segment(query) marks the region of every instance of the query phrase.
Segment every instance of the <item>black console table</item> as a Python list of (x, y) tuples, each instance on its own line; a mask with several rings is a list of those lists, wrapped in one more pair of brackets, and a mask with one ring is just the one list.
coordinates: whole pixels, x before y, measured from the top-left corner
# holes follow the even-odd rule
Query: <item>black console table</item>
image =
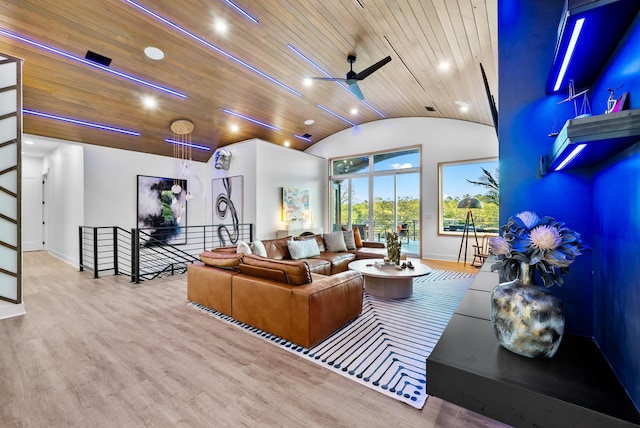
[(566, 334), (556, 355), (553, 359), (531, 359), (514, 354), (499, 345), (493, 333), (489, 318), (490, 292), (498, 282), (497, 273), (490, 272), (490, 260), (482, 268), (459, 306), (426, 363), (427, 379), (427, 393), (514, 426), (547, 427), (619, 427), (640, 426), (640, 414), (592, 339)]

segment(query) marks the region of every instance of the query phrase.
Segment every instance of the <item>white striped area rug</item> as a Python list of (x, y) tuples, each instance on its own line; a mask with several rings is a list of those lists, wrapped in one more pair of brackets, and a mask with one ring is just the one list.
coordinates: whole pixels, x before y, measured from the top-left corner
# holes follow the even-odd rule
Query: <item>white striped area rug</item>
[(370, 296), (365, 292), (362, 315), (311, 349), (305, 348), (235, 320), (228, 316), (195, 303), (189, 304), (213, 316), (234, 324), (306, 359), (395, 399), (421, 409), (426, 401), (426, 361), (472, 281), (475, 275), (434, 269), (430, 274), (414, 280), (413, 295), (405, 299), (386, 299)]

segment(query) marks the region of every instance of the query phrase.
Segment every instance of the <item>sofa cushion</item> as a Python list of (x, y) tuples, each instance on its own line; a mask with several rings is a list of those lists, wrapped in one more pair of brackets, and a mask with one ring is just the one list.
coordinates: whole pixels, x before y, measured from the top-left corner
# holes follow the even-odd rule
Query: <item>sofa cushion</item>
[(349, 230), (351, 231), (343, 231), (343, 236), (347, 250), (353, 250), (357, 248), (355, 243), (355, 239), (353, 230)]
[(288, 241), (288, 248), (290, 253), (293, 260), (304, 259), (319, 255), (320, 253), (318, 246), (315, 239), (310, 239), (308, 240), (292, 240)]
[(362, 239), (359, 228), (358, 227), (354, 227), (353, 231), (354, 235), (354, 239), (356, 248), (361, 248), (363, 245)]
[(240, 263), (243, 256), (242, 254), (232, 253), (219, 252), (203, 251), (200, 255), (200, 260), (206, 265), (216, 267), (221, 267), (228, 268), (237, 267)]
[(263, 257), (267, 257), (267, 252), (265, 247), (262, 241), (258, 240), (254, 240), (250, 245), (250, 249), (251, 248), (253, 254), (256, 254)]
[(288, 283), (287, 278), (285, 274), (282, 270), (269, 268), (258, 266), (254, 266), (246, 264), (241, 264), (238, 268), (242, 273), (250, 276), (286, 283)]
[(346, 252), (347, 249), (342, 231), (338, 231), (338, 232), (322, 234), (325, 242), (326, 250), (329, 252)]
[[(295, 261), (273, 260), (254, 255), (244, 255), (242, 262), (238, 268), (243, 272), (252, 275), (256, 276), (263, 275), (267, 275), (269, 279), (285, 282), (291, 285), (302, 285), (312, 282), (311, 272), (308, 265), (303, 261)], [(258, 275), (248, 272), (250, 271), (256, 273), (261, 269), (245, 269), (245, 265), (252, 266), (258, 268), (262, 268), (263, 272)], [(284, 273), (284, 280), (282, 280), (283, 277), (272, 271), (280, 271)]]
[(264, 246), (267, 254), (266, 257), (270, 259), (276, 260), (291, 259), (291, 257), (288, 248), (288, 242), (291, 238), (291, 236), (283, 238), (266, 240), (261, 240)]

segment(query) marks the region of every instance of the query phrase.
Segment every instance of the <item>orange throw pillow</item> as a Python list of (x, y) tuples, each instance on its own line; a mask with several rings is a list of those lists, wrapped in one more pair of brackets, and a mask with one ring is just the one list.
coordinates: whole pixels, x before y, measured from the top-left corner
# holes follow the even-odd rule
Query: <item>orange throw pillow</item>
[(355, 244), (357, 248), (359, 248), (363, 247), (363, 244), (359, 229), (357, 228), (359, 227), (355, 227), (353, 228)]

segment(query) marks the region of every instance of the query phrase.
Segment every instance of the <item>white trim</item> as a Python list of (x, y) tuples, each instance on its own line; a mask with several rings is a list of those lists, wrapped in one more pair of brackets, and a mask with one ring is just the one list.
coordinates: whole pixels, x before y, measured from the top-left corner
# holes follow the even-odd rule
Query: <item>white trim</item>
[(24, 303), (17, 304), (13, 304), (8, 302), (0, 301), (0, 320), (9, 318), (17, 316), (25, 315), (26, 313), (25, 307)]

